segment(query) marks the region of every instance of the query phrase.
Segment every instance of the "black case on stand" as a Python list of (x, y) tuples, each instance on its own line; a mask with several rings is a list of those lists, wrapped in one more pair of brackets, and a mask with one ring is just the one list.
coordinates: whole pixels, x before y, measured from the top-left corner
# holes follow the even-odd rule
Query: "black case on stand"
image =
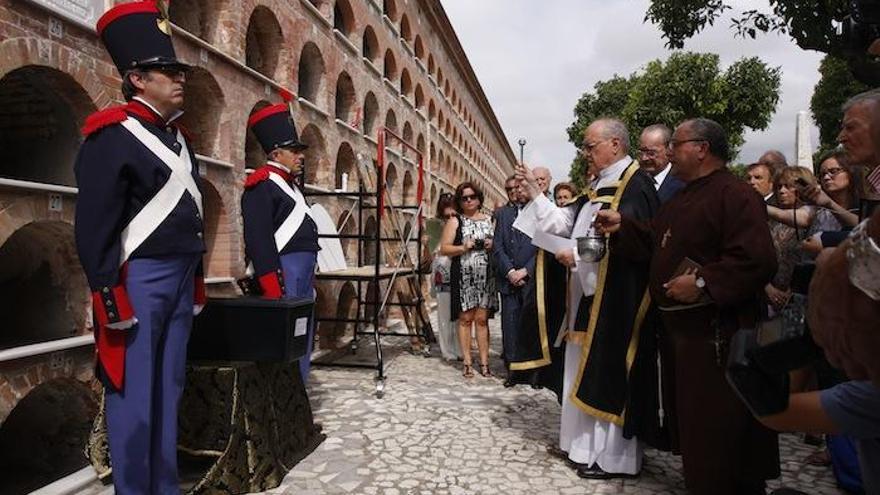
[(235, 298), (209, 298), (203, 311), (194, 318), (193, 328), (188, 347), (188, 360), (213, 361), (293, 362), (304, 356), (307, 348), (308, 325), (314, 308), (314, 302), (312, 298), (266, 299), (258, 297), (246, 296)]

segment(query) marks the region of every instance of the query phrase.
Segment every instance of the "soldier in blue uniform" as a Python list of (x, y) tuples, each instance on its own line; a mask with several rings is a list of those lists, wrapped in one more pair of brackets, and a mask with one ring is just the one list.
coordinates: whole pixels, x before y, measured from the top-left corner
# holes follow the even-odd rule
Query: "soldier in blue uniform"
[[(302, 170), (306, 145), (300, 142), (287, 104), (276, 104), (254, 112), (247, 123), (268, 156), (268, 161), (247, 178), (241, 204), (244, 223), (245, 249), (264, 297), (274, 298), (287, 297), (314, 298), (314, 272), (319, 248), (317, 227), (310, 215), (309, 205), (293, 180)], [(314, 323), (309, 321), (307, 354), (299, 361), (303, 382), (307, 382), (312, 347)]]
[(171, 41), (169, 23), (153, 0), (121, 4), (102, 15), (96, 29), (122, 76), (122, 92), (128, 104), (98, 112), (87, 118), (83, 132), (85, 138), (74, 168), (79, 190), (75, 222), (76, 247), (92, 292), (98, 362), (96, 371), (105, 388), (106, 421), (116, 494), (179, 494), (176, 450), (178, 402), (184, 385), (186, 348), (193, 316), (204, 305), (204, 286), (201, 269), (203, 242), (202, 201), (197, 164), (188, 141), (175, 122), (182, 112), (187, 66), (176, 59)]

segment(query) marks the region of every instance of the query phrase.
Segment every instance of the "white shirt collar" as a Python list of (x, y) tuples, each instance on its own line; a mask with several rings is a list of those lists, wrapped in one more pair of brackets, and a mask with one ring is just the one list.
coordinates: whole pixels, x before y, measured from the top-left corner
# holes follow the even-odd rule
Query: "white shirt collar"
[(669, 173), (671, 169), (671, 163), (668, 163), (664, 169), (655, 175), (653, 176), (655, 183), (655, 189), (659, 190)]
[[(132, 97), (132, 99), (137, 101), (142, 104), (146, 106), (155, 113), (161, 117), (162, 113), (158, 109), (148, 102), (139, 96)], [(177, 110), (171, 117), (166, 120), (166, 123), (170, 123), (182, 116), (184, 112), (181, 110)]]
[(597, 178), (594, 182), (594, 189), (598, 189), (604, 185), (617, 181), (626, 169), (632, 162), (632, 158), (628, 156), (624, 156), (624, 157), (606, 168), (599, 171)]
[(770, 200), (774, 193), (772, 192), (763, 197), (765, 202), (766, 202)]
[(267, 160), (267, 164), (269, 164), (275, 167), (285, 171), (289, 174), (292, 174), (291, 170), (287, 167), (280, 163), (272, 160)]

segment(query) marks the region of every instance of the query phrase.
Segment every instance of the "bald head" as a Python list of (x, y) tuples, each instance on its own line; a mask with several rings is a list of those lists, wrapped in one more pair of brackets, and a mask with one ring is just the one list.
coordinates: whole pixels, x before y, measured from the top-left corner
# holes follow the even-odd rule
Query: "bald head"
[(536, 180), (537, 184), (541, 190), (541, 192), (546, 194), (549, 190), (550, 185), (552, 178), (550, 171), (547, 167), (539, 166), (532, 169), (532, 172)]
[(787, 160), (784, 154), (778, 150), (768, 150), (758, 159), (757, 163), (768, 167), (774, 175), (787, 166)]

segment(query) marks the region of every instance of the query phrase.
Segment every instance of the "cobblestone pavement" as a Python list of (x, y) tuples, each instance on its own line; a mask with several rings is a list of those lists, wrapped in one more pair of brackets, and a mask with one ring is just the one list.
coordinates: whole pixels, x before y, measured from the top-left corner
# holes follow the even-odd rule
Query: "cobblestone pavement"
[[(387, 379), (384, 398), (376, 398), (372, 371), (331, 368), (313, 368), (309, 391), (317, 422), (321, 422), (328, 439), (311, 455), (299, 464), (271, 494), (388, 494), (569, 494), (614, 493), (639, 494), (684, 494), (680, 458), (650, 450), (640, 478), (626, 481), (583, 481), (561, 461), (546, 454), (544, 446), (557, 442), (559, 409), (551, 393), (523, 387), (502, 388), (503, 369), (497, 351), (501, 345), (497, 319), (493, 323), (493, 371), (497, 377), (487, 379), (478, 375), (466, 383), (460, 374), (460, 364), (409, 354), (402, 339), (388, 352)], [(808, 467), (802, 460), (815, 450), (793, 435), (784, 435), (781, 441), (783, 477), (771, 483), (771, 488), (785, 486), (816, 494), (838, 494), (829, 468)]]

